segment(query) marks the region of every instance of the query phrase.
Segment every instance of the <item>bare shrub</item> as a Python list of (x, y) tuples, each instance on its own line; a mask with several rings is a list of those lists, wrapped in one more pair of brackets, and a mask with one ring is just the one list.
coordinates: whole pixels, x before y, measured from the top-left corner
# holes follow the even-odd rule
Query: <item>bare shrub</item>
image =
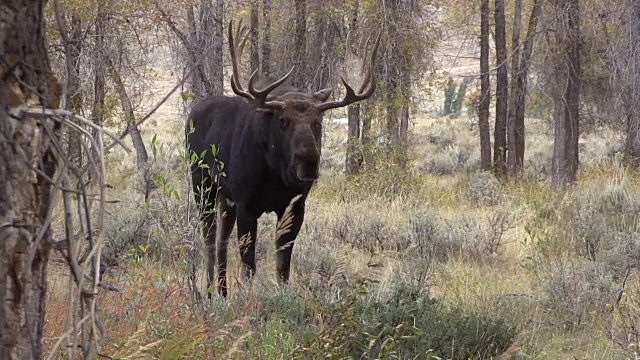
[(416, 255), (420, 257), (427, 257), (440, 260), (445, 260), (454, 255), (459, 254), (463, 246), (462, 242), (460, 238), (452, 238), (447, 237), (447, 230), (441, 219), (435, 214), (429, 211), (424, 210), (409, 214), (404, 229), (405, 229), (402, 244), (406, 249), (406, 253)]
[(101, 265), (101, 272), (103, 273), (109, 269), (116, 266), (125, 259), (131, 249), (141, 246), (146, 247), (149, 241), (151, 217), (147, 208), (134, 201), (123, 201), (107, 209), (108, 211), (105, 225), (105, 240)]
[(305, 246), (298, 246), (296, 250), (300, 258), (305, 260), (294, 262), (293, 270), (297, 277), (296, 284), (304, 290), (306, 294), (316, 299), (329, 299), (334, 297), (343, 295), (348, 289), (348, 281), (346, 269), (346, 263), (347, 259), (341, 258), (334, 252), (328, 250), (317, 253), (318, 248), (314, 247), (313, 249)]
[(459, 143), (459, 138), (458, 134), (451, 126), (447, 127), (439, 127), (435, 126), (430, 129), (426, 135), (426, 140), (430, 143), (435, 145), (440, 148), (445, 148), (454, 144)]
[(608, 338), (622, 350), (636, 359), (640, 356), (640, 333), (638, 329), (640, 322), (640, 304), (638, 301), (638, 290), (640, 290), (640, 282), (636, 279), (630, 280), (631, 271), (628, 270), (617, 293), (616, 298), (606, 305), (606, 309), (610, 312), (608, 318), (609, 322), (604, 331)]
[(487, 221), (489, 226), (489, 233), (484, 245), (483, 251), (488, 254), (496, 254), (505, 242), (506, 241), (505, 236), (506, 232), (514, 228), (514, 216), (510, 210), (502, 209), (487, 217)]
[(613, 291), (613, 279), (611, 274), (602, 264), (586, 261), (576, 262), (568, 261), (561, 261), (556, 264), (548, 264), (541, 276), (541, 283), (543, 291), (542, 305), (548, 315), (547, 319), (555, 326), (570, 331), (578, 329), (604, 308), (606, 304), (611, 302)]
[(501, 202), (504, 197), (504, 193), (502, 190), (501, 185), (497, 178), (490, 172), (476, 172), (465, 178), (464, 185), (464, 193), (467, 199), (478, 205), (495, 205)]
[(369, 198), (374, 195), (389, 198), (396, 198), (396, 197), (414, 193), (419, 184), (419, 178), (412, 173), (409, 169), (400, 167), (395, 164), (385, 161), (380, 153), (380, 160), (375, 165), (365, 169), (356, 175), (350, 177), (347, 186), (347, 191), (357, 199)]
[(462, 244), (459, 255), (470, 260), (481, 260), (487, 253), (486, 248), (486, 244), (490, 236), (490, 231), (487, 223), (482, 221), (478, 216), (463, 214), (452, 221), (448, 221), (448, 227), (446, 235), (449, 241)]
[(638, 222), (638, 216), (640, 216), (640, 200), (630, 192), (624, 184), (610, 184), (603, 189), (593, 190), (589, 189), (577, 194), (575, 215), (573, 221), (573, 229), (576, 240), (576, 252), (580, 255), (595, 260), (602, 251), (608, 251), (610, 256), (612, 250), (626, 250), (630, 239), (640, 235), (640, 228)]
[(541, 138), (539, 137), (534, 140), (529, 140), (528, 148), (525, 154), (524, 165), (524, 174), (525, 178), (533, 180), (547, 179), (551, 172), (551, 159), (553, 146), (552, 142), (547, 139), (549, 138)]
[(372, 253), (383, 247), (389, 237), (390, 227), (388, 223), (378, 214), (368, 214), (361, 212), (346, 211), (339, 216), (331, 228), (331, 235), (341, 242), (349, 244), (353, 247), (364, 250)]
[[(505, 212), (493, 213), (487, 216), (463, 214), (452, 220), (446, 221), (434, 213), (423, 209), (408, 215), (404, 228), (402, 239), (398, 242), (406, 254), (438, 260), (446, 260), (456, 257), (461, 257), (473, 260), (481, 260), (498, 252), (500, 248), (505, 242), (504, 234), (513, 227), (512, 216)], [(396, 251), (403, 252), (401, 248)]]
[(436, 151), (423, 165), (423, 170), (429, 173), (440, 175), (447, 175), (465, 171), (473, 171), (479, 169), (479, 159), (476, 152), (472, 149), (471, 144), (450, 144), (443, 148)]

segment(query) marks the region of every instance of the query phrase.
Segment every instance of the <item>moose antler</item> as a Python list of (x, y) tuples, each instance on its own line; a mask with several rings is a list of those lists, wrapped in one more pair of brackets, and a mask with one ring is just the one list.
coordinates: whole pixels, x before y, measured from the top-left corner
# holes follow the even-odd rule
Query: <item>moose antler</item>
[[(365, 77), (357, 93), (353, 89), (351, 85), (349, 85), (342, 75), (340, 77), (342, 82), (345, 87), (346, 91), (345, 97), (339, 101), (334, 101), (326, 102), (316, 105), (316, 108), (320, 111), (324, 111), (335, 108), (343, 107), (368, 98), (373, 94), (376, 88), (376, 82), (372, 70), (378, 47), (381, 37), (381, 33), (379, 33), (376, 39), (368, 62), (363, 59), (362, 70), (366, 69)], [(351, 34), (350, 31), (347, 35), (346, 44), (346, 54), (353, 56), (350, 47), (350, 40)], [(363, 47), (364, 48), (363, 57), (368, 53), (369, 47), (370, 37), (368, 37)]]
[[(232, 30), (233, 26), (233, 20), (230, 20), (228, 31), (230, 53), (232, 64), (232, 68), (231, 87), (235, 94), (248, 99), (257, 107), (281, 110), (284, 108), (284, 102), (272, 100), (266, 101), (268, 94), (287, 80), (294, 70), (295, 66), (284, 76), (260, 90), (255, 89), (255, 84), (257, 69), (251, 74), (248, 83), (248, 91), (244, 90), (240, 83), (237, 58), (242, 56), (243, 49), (248, 37), (248, 32), (246, 25), (242, 27), (242, 20), (239, 21), (235, 36), (235, 38)], [(240, 39), (239, 44), (236, 44), (234, 38)]]

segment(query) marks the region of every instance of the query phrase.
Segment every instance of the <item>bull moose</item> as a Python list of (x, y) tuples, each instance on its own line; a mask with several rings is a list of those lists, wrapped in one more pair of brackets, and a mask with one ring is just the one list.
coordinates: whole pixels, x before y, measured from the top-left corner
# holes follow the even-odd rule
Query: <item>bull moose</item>
[[(229, 45), (232, 68), (231, 87), (236, 96), (209, 96), (194, 103), (187, 121), (186, 134), (187, 147), (192, 152), (204, 155), (201, 163), (193, 162), (191, 166), (191, 176), (196, 203), (200, 206), (207, 258), (207, 270), (208, 288), (212, 286), (217, 265), (217, 287), (220, 295), (227, 297), (227, 282), (226, 277), (228, 240), (236, 221), (244, 279), (250, 279), (256, 272), (255, 246), (256, 242), (257, 220), (263, 213), (276, 212), (279, 224), (287, 222), (287, 231), (278, 231), (276, 243), (278, 281), (288, 283), (293, 244), (303, 223), (306, 197), (319, 175), (323, 113), (328, 110), (345, 106), (368, 98), (374, 93), (376, 84), (372, 69), (380, 38), (375, 39), (370, 58), (363, 62), (362, 70), (366, 72), (357, 92), (341, 77), (347, 93), (342, 100), (328, 101), (332, 89), (324, 89), (314, 93), (307, 93), (285, 84), (294, 69), (279, 79), (268, 77), (258, 82), (260, 88), (256, 88), (256, 70), (249, 78), (247, 91), (240, 84), (238, 60), (241, 56), (248, 32), (240, 20), (234, 36), (232, 19), (228, 29)], [(366, 55), (370, 45), (368, 39), (363, 48)]]

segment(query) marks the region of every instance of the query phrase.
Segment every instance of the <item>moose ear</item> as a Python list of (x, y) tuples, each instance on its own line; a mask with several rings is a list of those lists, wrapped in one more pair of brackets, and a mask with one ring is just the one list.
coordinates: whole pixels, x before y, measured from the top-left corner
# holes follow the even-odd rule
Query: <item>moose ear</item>
[(329, 97), (332, 91), (332, 89), (330, 88), (325, 88), (327, 89), (323, 89), (313, 94), (314, 98), (321, 102), (322, 102), (326, 101)]

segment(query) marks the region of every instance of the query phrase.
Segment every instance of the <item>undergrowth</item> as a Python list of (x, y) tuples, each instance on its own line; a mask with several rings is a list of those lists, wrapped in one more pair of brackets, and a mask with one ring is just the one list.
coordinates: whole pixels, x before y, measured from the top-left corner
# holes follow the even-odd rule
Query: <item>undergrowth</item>
[[(640, 199), (637, 176), (613, 160), (583, 171), (574, 189), (554, 193), (547, 182), (526, 176), (518, 181), (501, 183), (488, 173), (476, 172), (466, 164), (462, 169), (448, 169), (445, 176), (394, 167), (367, 169), (349, 179), (337, 174), (321, 178), (308, 200), (305, 224), (294, 247), (291, 284), (280, 287), (274, 277), (274, 223), (268, 215), (261, 219), (258, 235), (258, 272), (252, 284), (238, 279), (238, 248), (234, 233), (229, 245), (230, 298), (224, 300), (216, 295), (211, 303), (194, 295), (194, 285), (204, 294), (198, 218), (184, 173), (168, 169), (155, 169), (163, 180), (144, 204), (125, 187), (112, 190), (121, 202), (108, 205), (107, 254), (117, 254), (103, 280), (120, 288), (121, 292), (102, 292), (98, 308), (107, 334), (102, 351), (117, 358), (250, 358), (254, 359), (311, 358), (359, 359), (413, 358), (472, 359), (497, 358), (611, 358), (636, 355), (638, 341), (635, 329), (640, 317), (637, 295), (640, 288), (637, 272), (640, 261)], [(66, 301), (58, 295), (67, 283), (52, 282), (46, 329), (48, 339), (64, 332)], [(431, 146), (451, 145), (460, 134), (442, 131), (429, 138)], [(170, 168), (179, 162), (179, 154), (165, 155)], [(109, 169), (112, 176), (123, 170)], [(189, 272), (192, 265), (200, 270)]]

